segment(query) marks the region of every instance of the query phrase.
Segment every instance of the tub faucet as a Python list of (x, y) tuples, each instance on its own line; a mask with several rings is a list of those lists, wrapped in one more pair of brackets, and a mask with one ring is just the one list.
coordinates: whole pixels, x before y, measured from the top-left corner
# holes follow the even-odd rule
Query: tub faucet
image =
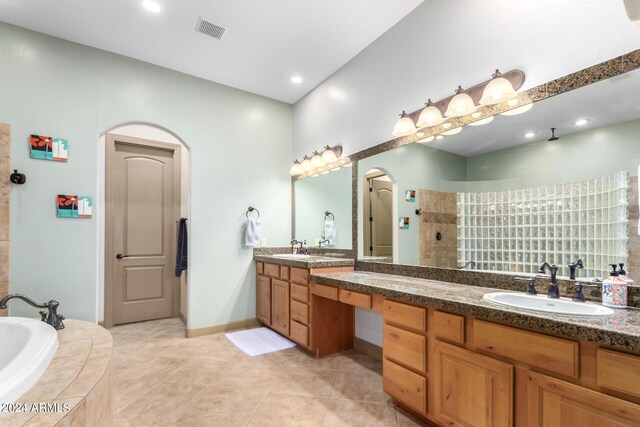
[(4, 297), (0, 300), (0, 309), (7, 309), (7, 302), (13, 299), (19, 299), (28, 304), (36, 308), (40, 308), (47, 309), (47, 311), (40, 311), (41, 320), (55, 328), (57, 331), (65, 328), (63, 321), (65, 317), (57, 313), (59, 302), (52, 300), (43, 304), (39, 304), (24, 295), (18, 294), (11, 294)]
[(550, 272), (551, 280), (548, 289), (548, 298), (560, 298), (558, 283), (557, 278), (558, 267), (554, 264), (550, 265), (547, 261), (540, 265), (539, 273), (543, 275), (548, 268)]

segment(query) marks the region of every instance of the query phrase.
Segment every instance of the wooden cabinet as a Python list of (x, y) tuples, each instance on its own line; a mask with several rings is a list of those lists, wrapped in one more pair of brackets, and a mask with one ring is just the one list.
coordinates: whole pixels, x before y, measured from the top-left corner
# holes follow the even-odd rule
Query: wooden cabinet
[(513, 412), (513, 367), (509, 364), (486, 357), (452, 345), (436, 341), (434, 348), (435, 359), (431, 377), (434, 382), (434, 416), (436, 421), (444, 426), (485, 427), (499, 427), (512, 425)]
[(425, 415), (427, 411), (426, 386), (426, 379), (422, 376), (414, 373), (388, 360), (384, 360), (383, 365), (383, 388), (386, 393), (390, 395), (403, 404), (415, 410), (422, 415)]
[(271, 280), (267, 277), (258, 275), (257, 278), (256, 311), (256, 315), (259, 320), (266, 325), (271, 326)]
[(290, 314), (289, 287), (289, 283), (276, 279), (272, 279), (271, 299), (272, 301), (272, 321), (271, 325), (273, 329), (288, 337), (289, 337)]
[(626, 426), (640, 426), (640, 405), (632, 403), (541, 374), (530, 372), (527, 375), (527, 425), (534, 427), (542, 426), (575, 427)]

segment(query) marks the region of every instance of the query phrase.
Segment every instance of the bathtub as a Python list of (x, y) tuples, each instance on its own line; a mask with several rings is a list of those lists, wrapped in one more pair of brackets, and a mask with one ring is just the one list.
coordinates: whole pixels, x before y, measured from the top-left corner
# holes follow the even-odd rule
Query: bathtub
[(58, 338), (56, 330), (49, 325), (39, 320), (14, 317), (0, 317), (0, 403), (14, 403), (34, 385), (46, 370), (58, 347)]

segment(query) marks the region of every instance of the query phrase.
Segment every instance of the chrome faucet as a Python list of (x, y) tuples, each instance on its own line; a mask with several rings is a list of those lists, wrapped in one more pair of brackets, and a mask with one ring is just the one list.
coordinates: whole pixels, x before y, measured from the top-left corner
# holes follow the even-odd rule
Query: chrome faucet
[[(295, 239), (294, 239), (289, 243), (291, 244), (292, 252), (296, 253), (297, 254), (306, 254), (307, 250), (302, 245), (306, 244), (306, 240), (302, 241), (299, 241)], [(296, 249), (294, 249), (295, 244), (300, 246)]]
[(550, 272), (551, 280), (548, 289), (548, 298), (560, 298), (559, 289), (557, 278), (558, 267), (554, 264), (550, 265), (547, 261), (540, 265), (539, 273), (544, 275), (547, 268)]
[(40, 311), (41, 320), (55, 328), (57, 331), (65, 328), (63, 321), (65, 317), (57, 313), (57, 311), (59, 304), (57, 301), (53, 300), (43, 304), (39, 304), (24, 295), (18, 294), (11, 294), (4, 297), (0, 300), (0, 309), (7, 309), (7, 302), (13, 299), (19, 299), (36, 308), (44, 308), (48, 311)]
[(330, 242), (330, 240), (328, 239), (324, 239), (326, 240), (320, 241), (318, 243), (318, 248), (322, 248), (322, 244), (329, 244)]

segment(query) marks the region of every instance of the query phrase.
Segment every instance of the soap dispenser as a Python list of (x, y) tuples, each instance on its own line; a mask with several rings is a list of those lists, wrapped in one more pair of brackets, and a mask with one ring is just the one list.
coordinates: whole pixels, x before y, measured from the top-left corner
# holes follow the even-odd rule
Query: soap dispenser
[(603, 305), (615, 308), (627, 308), (627, 281), (620, 277), (619, 273), (615, 270), (619, 267), (615, 264), (611, 264), (612, 270), (609, 277), (602, 283), (602, 303)]
[(627, 285), (632, 285), (634, 284), (634, 280), (629, 277), (624, 269), (624, 263), (620, 263), (619, 266), (620, 267), (619, 274), (620, 277), (627, 282)]

